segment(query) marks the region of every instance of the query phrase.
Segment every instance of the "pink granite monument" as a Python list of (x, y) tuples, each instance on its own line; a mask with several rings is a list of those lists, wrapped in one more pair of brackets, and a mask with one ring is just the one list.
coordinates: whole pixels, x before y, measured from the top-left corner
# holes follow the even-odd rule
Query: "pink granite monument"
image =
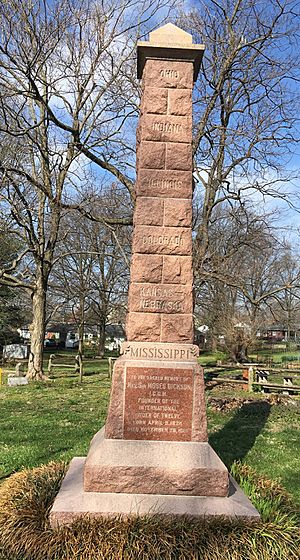
[(257, 518), (258, 514), (229, 475), (226, 467), (208, 443), (204, 394), (203, 372), (197, 361), (198, 347), (193, 344), (193, 281), (192, 258), (192, 91), (200, 66), (205, 46), (192, 44), (192, 36), (170, 23), (151, 33), (149, 42), (138, 43), (138, 77), (142, 79), (143, 90), (140, 119), (137, 134), (137, 175), (133, 241), (127, 324), (127, 342), (123, 344), (122, 355), (115, 363), (110, 403), (106, 425), (93, 438), (87, 458), (74, 458), (51, 511), (51, 525), (67, 523), (81, 514), (98, 515), (160, 513), (186, 514), (194, 516), (224, 515)]

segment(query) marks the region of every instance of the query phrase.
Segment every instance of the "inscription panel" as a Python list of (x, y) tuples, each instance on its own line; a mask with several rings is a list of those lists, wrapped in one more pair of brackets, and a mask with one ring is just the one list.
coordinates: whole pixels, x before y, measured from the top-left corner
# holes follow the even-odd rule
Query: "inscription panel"
[(148, 359), (152, 360), (177, 361), (196, 361), (199, 354), (199, 347), (195, 345), (187, 344), (182, 345), (178, 344), (154, 343), (125, 342), (121, 346), (121, 352), (127, 359), (144, 360)]
[(136, 225), (134, 230), (133, 241), (133, 252), (141, 253), (166, 254), (191, 255), (192, 247), (191, 228), (169, 227), (141, 226)]
[(127, 367), (125, 381), (124, 433), (124, 439), (143, 440), (190, 441), (192, 430), (193, 382), (193, 368), (179, 368)]
[(191, 117), (183, 116), (176, 116), (156, 115), (148, 114), (141, 117), (141, 126), (140, 130), (141, 136), (141, 140), (175, 142), (179, 142), (190, 143), (192, 138), (192, 121)]
[(144, 169), (138, 171), (137, 188), (137, 194), (141, 196), (171, 198), (183, 198), (188, 199), (192, 198), (192, 173), (189, 171), (179, 171), (149, 170)]
[(132, 281), (129, 291), (129, 307), (131, 311), (149, 313), (192, 313), (193, 308), (192, 297), (192, 284), (191, 286), (176, 284), (161, 284), (157, 285), (144, 283), (133, 283)]

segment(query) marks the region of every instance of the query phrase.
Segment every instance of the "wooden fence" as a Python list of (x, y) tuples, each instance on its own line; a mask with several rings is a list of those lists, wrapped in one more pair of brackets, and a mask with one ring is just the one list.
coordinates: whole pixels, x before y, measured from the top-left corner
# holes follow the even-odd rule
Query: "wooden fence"
[[(220, 365), (214, 370), (216, 371), (205, 372), (205, 381), (213, 381), (217, 383), (227, 383), (241, 385), (243, 389), (251, 393), (255, 387), (260, 388), (262, 392), (281, 392), (284, 394), (295, 394), (300, 393), (300, 384), (294, 384), (295, 379), (300, 379), (300, 376), (294, 371), (292, 374), (290, 369), (280, 369), (282, 370), (270, 369), (267, 370), (250, 366), (246, 368), (239, 367), (235, 368), (228, 368), (231, 369), (243, 369), (243, 379), (238, 379), (230, 377), (221, 377), (215, 375), (218, 370), (220, 370)], [(283, 383), (274, 383), (269, 380), (270, 375), (275, 373), (281, 377), (282, 377)]]

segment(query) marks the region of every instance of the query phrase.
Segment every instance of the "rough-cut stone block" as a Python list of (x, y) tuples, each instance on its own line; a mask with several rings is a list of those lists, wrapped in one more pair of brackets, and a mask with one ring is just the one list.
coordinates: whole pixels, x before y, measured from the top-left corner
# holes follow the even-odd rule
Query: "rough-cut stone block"
[(104, 439), (102, 430), (93, 438), (86, 462), (84, 473), (84, 489), (88, 492), (97, 492), (140, 493), (174, 495), (227, 496), (229, 483), (228, 472), (225, 466), (207, 442), (187, 442), (181, 443), (168, 440), (148, 440), (144, 441), (134, 440), (125, 441)]
[(152, 226), (135, 226), (133, 238), (133, 252), (141, 253), (190, 255), (192, 250), (192, 243), (191, 232), (189, 228), (179, 228)]
[(160, 283), (162, 278), (163, 258), (161, 255), (154, 255), (134, 254), (131, 261), (130, 276), (131, 282), (149, 282)]
[(227, 496), (229, 487), (228, 470), (207, 442), (200, 442), (146, 441), (122, 441), (104, 439), (103, 429), (93, 437), (84, 470), (84, 489), (88, 492), (110, 492), (144, 494), (186, 495), (195, 496)]
[(188, 199), (166, 199), (164, 202), (164, 217), (163, 226), (170, 226), (191, 227), (192, 221), (192, 210), (191, 201)]
[(138, 151), (138, 148), (140, 144), (141, 138), (141, 122), (139, 118), (138, 124), (136, 130), (136, 151)]
[(192, 432), (192, 441), (207, 441), (208, 436), (207, 431), (207, 426), (206, 407), (204, 395), (205, 389), (204, 381), (203, 368), (198, 365), (200, 375), (196, 375), (194, 381), (193, 411)]
[(192, 152), (190, 144), (178, 143), (168, 143), (166, 153), (166, 169), (171, 170), (185, 170), (187, 171), (192, 169)]
[(198, 345), (186, 344), (158, 343), (137, 342), (133, 342), (125, 342), (121, 344), (121, 352), (125, 359), (144, 360), (148, 359), (153, 360), (174, 361), (179, 362), (186, 361), (197, 362), (197, 358), (199, 355), (199, 349)]
[(143, 74), (143, 86), (154, 86), (161, 88), (193, 88), (193, 62), (182, 62), (167, 60), (169, 61), (147, 59)]
[(160, 314), (138, 313), (133, 312), (129, 312), (127, 317), (126, 324), (126, 329), (127, 339), (134, 341), (149, 341), (151, 342), (160, 340), (160, 335), (161, 323)]
[(167, 256), (167, 255), (163, 257), (163, 282), (173, 284), (188, 284), (192, 285), (193, 281), (192, 258), (191, 256)]
[(162, 317), (161, 331), (161, 335), (160, 342), (180, 342), (193, 343), (193, 318), (191, 314), (181, 315), (171, 315), (163, 314)]
[(172, 284), (151, 284), (143, 283), (143, 284), (131, 282), (129, 290), (129, 298), (128, 303), (129, 311), (149, 313), (169, 313), (174, 314), (178, 313), (185, 314), (192, 313), (193, 309), (193, 302), (192, 285)]
[(168, 90), (164, 88), (148, 87), (143, 90), (143, 98), (141, 110), (142, 114), (146, 113), (167, 114), (168, 94)]
[(192, 111), (192, 90), (186, 90), (170, 89), (168, 92), (168, 115), (191, 115)]
[(187, 516), (193, 518), (202, 518), (209, 519), (213, 517), (224, 517), (235, 520), (239, 518), (251, 522), (259, 520), (259, 514), (234, 480), (229, 475), (229, 491), (227, 497), (147, 494), (101, 492), (85, 492), (83, 486), (85, 457), (75, 457), (71, 462), (67, 473), (50, 513), (50, 523), (52, 528), (58, 528), (64, 525), (69, 525), (81, 516), (86, 516), (94, 518), (117, 516), (127, 517), (139, 515), (164, 515)]
[(163, 225), (163, 221), (164, 209), (163, 200), (159, 198), (155, 197), (138, 197), (136, 203), (134, 215), (134, 225)]
[(140, 132), (142, 141), (173, 142), (184, 142), (191, 143), (192, 137), (192, 121), (191, 117), (183, 116), (176, 116), (160, 115), (146, 114), (141, 117), (140, 122), (141, 127)]
[(166, 148), (164, 143), (150, 142), (142, 141), (139, 146), (138, 159), (138, 168), (160, 169), (164, 169), (165, 165), (165, 154)]
[(192, 199), (192, 171), (179, 171), (153, 170), (145, 169), (138, 172), (136, 189), (138, 195), (143, 196), (165, 197)]

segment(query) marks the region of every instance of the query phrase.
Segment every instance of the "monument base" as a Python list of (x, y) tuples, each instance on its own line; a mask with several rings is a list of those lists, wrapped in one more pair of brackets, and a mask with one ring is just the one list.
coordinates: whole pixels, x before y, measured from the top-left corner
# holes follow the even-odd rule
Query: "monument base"
[(207, 442), (190, 442), (106, 439), (104, 435), (106, 429), (102, 428), (93, 438), (85, 464), (84, 475), (84, 490), (88, 492), (105, 492), (141, 494), (224, 496), (228, 496), (228, 472), (226, 467), (211, 447)]
[(76, 457), (71, 461), (69, 469), (50, 513), (50, 523), (53, 528), (70, 524), (77, 518), (85, 515), (91, 518), (106, 516), (153, 515), (157, 514), (170, 515), (182, 515), (194, 517), (208, 518), (218, 516), (224, 516), (228, 518), (243, 518), (249, 521), (259, 520), (259, 514), (234, 480), (230, 477), (229, 493), (227, 497), (219, 497), (148, 494), (85, 492), (83, 486), (85, 457)]

